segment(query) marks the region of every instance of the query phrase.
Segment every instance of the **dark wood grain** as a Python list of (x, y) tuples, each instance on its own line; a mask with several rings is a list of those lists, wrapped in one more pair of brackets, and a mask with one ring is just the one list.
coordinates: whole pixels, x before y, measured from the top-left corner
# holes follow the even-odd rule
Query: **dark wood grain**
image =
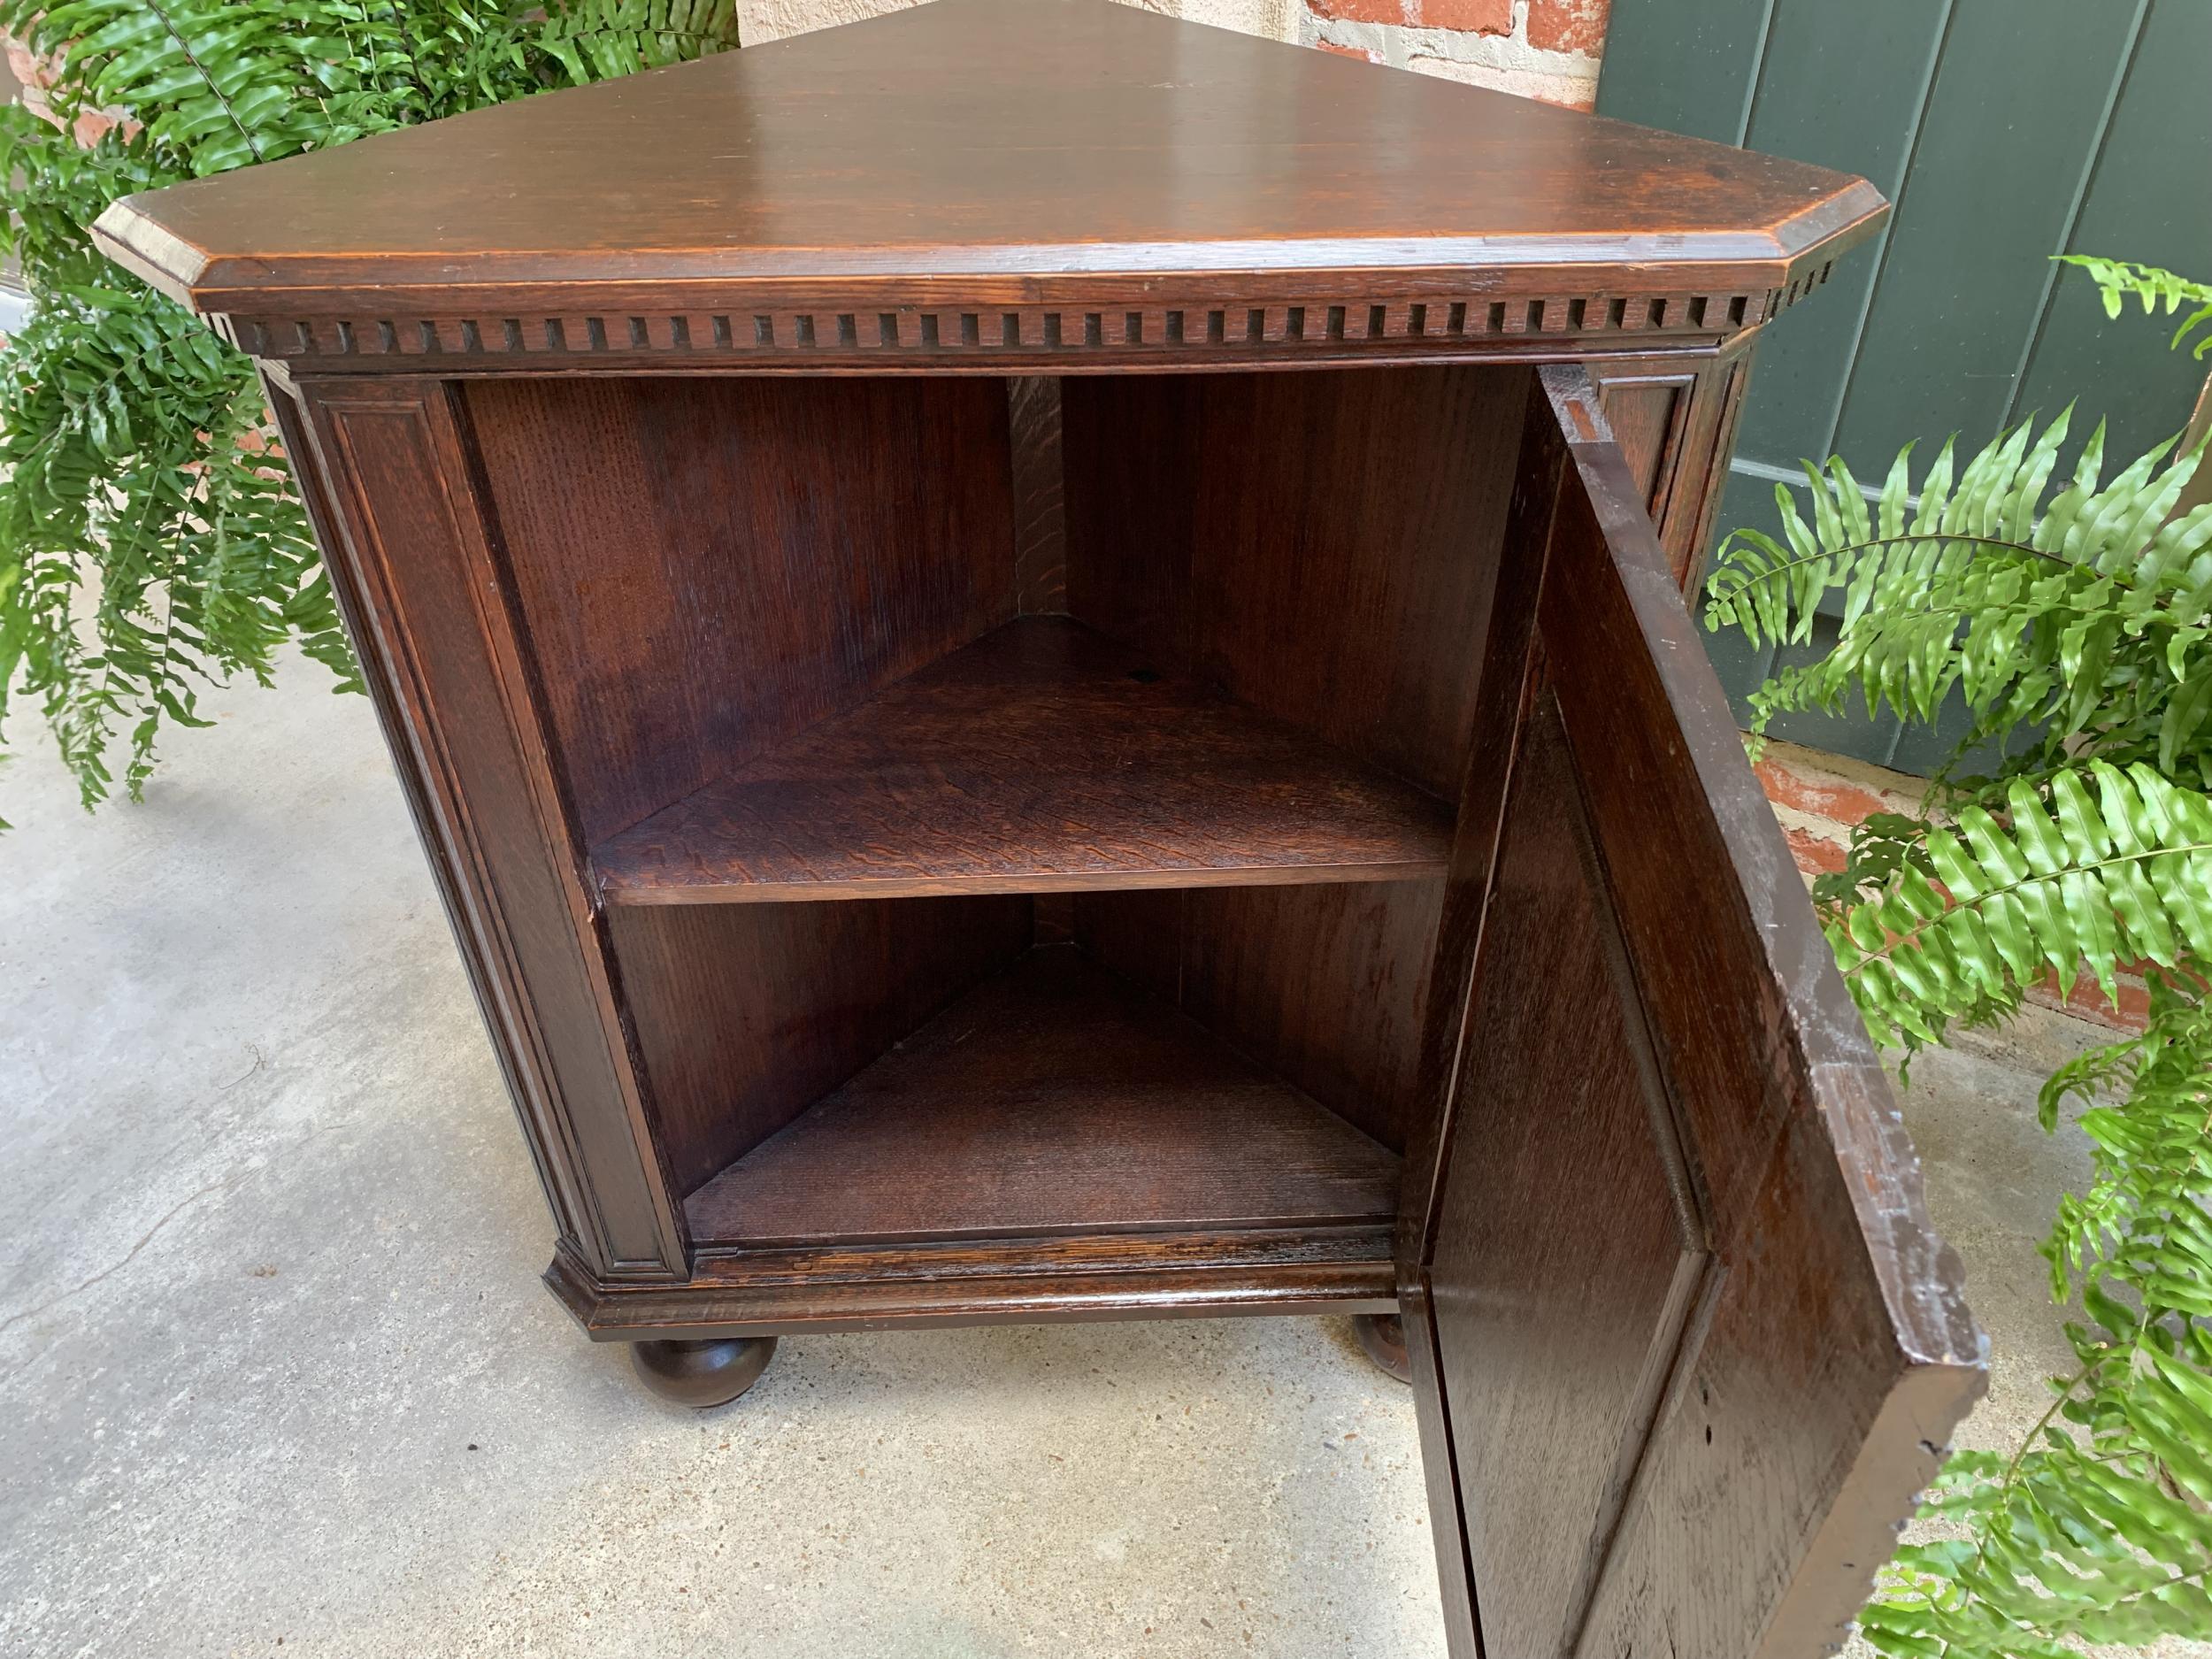
[(1386, 1220), (1396, 1210), (1398, 1158), (1317, 1103), (1255, 1068), (1158, 999), (1063, 946), (1041, 948), (973, 993), (695, 1193), (687, 1207), (697, 1239), (776, 1244), (1348, 1224)]
[(1662, 543), (1686, 595), (1701, 593), (1705, 564), (1720, 531), (1718, 518), (1735, 451), (1737, 434), (1755, 366), (1755, 339), (1730, 346), (1701, 368), (1693, 397), (1694, 412), (1663, 527)]
[(593, 841), (634, 824), (759, 751), (964, 644), (1015, 613), (1014, 537), (1005, 396), (989, 382), (735, 380), (472, 381), (464, 394), (557, 753), (585, 838)]
[[(1569, 1652), (1709, 1262), (1705, 1233), (1624, 955), (1597, 896), (1601, 879), (1564, 738), (1548, 698), (1528, 722), (1515, 772), (1508, 832), (1493, 881), (1480, 979), (1465, 1033), (1480, 1089), (1445, 1193), (1430, 1271), (1442, 1371), (1448, 1386), (1486, 1647), (1527, 1655)], [(1542, 1548), (1531, 1548), (1531, 1520), (1541, 1516), (1559, 1528)]]
[(1746, 335), (1717, 354), (1598, 361), (1591, 365), (1609, 425), (1640, 488), (1663, 549), (1686, 593), (1696, 594), (1714, 534), (1714, 516), (1725, 484), (1736, 423), (1747, 390), (1756, 336)]
[(313, 494), (338, 522), (327, 550), (348, 598), (357, 644), (393, 700), (402, 758), (435, 826), (439, 862), (457, 872), (455, 929), (492, 1002), (495, 1034), (565, 1240), (610, 1279), (680, 1279), (687, 1266), (687, 1245), (652, 1134), (577, 842), (565, 816), (482, 503), (463, 426), (447, 388), (435, 381), (398, 380), (302, 388), (310, 449), (294, 458), (314, 471)]
[(1525, 399), (1525, 372), (1425, 367), (1403, 372), (1070, 380), (1062, 387), (1068, 460), (1069, 611), (1078, 618), (1217, 683), (1235, 696), (1378, 762), (1446, 800), (1458, 788), (1470, 731), (1482, 634)]
[(1694, 367), (1664, 364), (1612, 365), (1597, 375), (1607, 420), (1655, 525), (1662, 518), (1681, 447), (1695, 374)]
[[(1447, 1122), (1408, 1175), (1424, 1219), (1403, 1229), (1409, 1306), (1428, 1326), (1413, 1345), (1417, 1381), (1440, 1395), (1423, 1428), (1446, 1574), (1471, 1578), (1482, 1652), (1774, 1654), (1816, 1651), (1837, 1641), (1947, 1436), (1981, 1387), (1980, 1344), (1959, 1294), (1957, 1263), (1926, 1224), (1916, 1164), (1778, 828), (1764, 804), (1628, 465), (1607, 432), (1588, 377), (1567, 369), (1546, 373), (1558, 440), (1530, 449), (1530, 503), (1553, 503), (1545, 530), (1510, 547), (1506, 590), (1539, 592), (1523, 694), (1487, 697), (1477, 751), (1509, 757), (1495, 826), (1463, 822), (1469, 855), (1487, 844), (1489, 874)], [(1502, 608), (1493, 650), (1518, 652)], [(1453, 1630), (1455, 1652), (1479, 1652), (1473, 1628)]]
[(1014, 501), (1017, 608), (1023, 615), (1065, 613), (1066, 539), (1064, 494), (1064, 465), (1060, 384), (1056, 376), (1015, 376), (1007, 381), (1012, 487)]
[(902, 1330), (945, 1325), (1259, 1315), (1387, 1312), (1396, 1307), (1386, 1224), (1341, 1227), (1133, 1233), (850, 1247), (710, 1249), (701, 1254), (689, 1285), (647, 1293), (596, 1279), (565, 1249), (557, 1252), (545, 1276), (548, 1286), (594, 1339), (687, 1338), (809, 1331)]
[(1082, 895), (1078, 902), (1076, 936), (1098, 959), (1138, 980), (1394, 1151), (1402, 1150), (1425, 1103), (1421, 1041), (1443, 882), (1432, 881)]
[(1538, 301), (1563, 338), (1691, 331), (1714, 337), (1759, 321), (1882, 212), (1872, 188), (1847, 176), (1090, 0), (947, 0), (887, 18), (485, 111), (124, 202), (101, 221), (105, 249), (202, 311), (241, 313), (238, 333), (261, 356), (306, 350), (338, 361), (430, 350), (456, 358), (715, 353), (755, 348), (846, 358), (937, 357), (1012, 334), (1113, 357), (1133, 331), (1156, 351), (1198, 351), (1221, 334), (1281, 354), (1446, 330), (1546, 326), (1517, 301)]
[[(1402, 1309), (1452, 1647), (1463, 1655), (1789, 1655), (1831, 1644), (1979, 1378), (1978, 1345), (1881, 1081), (1679, 600), (1709, 533), (1755, 336), (1880, 214), (1863, 183), (1077, 0), (950, 0), (864, 27), (474, 116), (118, 205), (101, 239), (265, 361), (306, 495), (555, 1211), (554, 1291), (595, 1336), (634, 1340), (654, 1383), (704, 1400), (742, 1387), (778, 1332), (1018, 1320)], [(1598, 357), (1637, 470), (1608, 433), (1588, 378), (1527, 362)]]
[[(1524, 376), (1519, 385), (1524, 400), (1506, 522), (1481, 656), (1476, 717), (1457, 801), (1454, 841), (1440, 893), (1416, 1066), (1416, 1104), (1409, 1118), (1406, 1179), (1398, 1225), (1398, 1256), (1408, 1268), (1402, 1291), (1410, 1299), (1422, 1283), (1412, 1269), (1429, 1259), (1439, 1182), (1449, 1158), (1450, 1135), (1460, 1119), (1451, 1107), (1465, 1055), (1465, 1017), (1493, 874), (1503, 808), (1532, 678), (1536, 614), (1563, 480), (1564, 443), (1547, 388), (1537, 376)], [(1440, 1529), (1455, 1532), (1459, 1524), (1439, 1509)]]
[(1440, 872), (1450, 819), (1441, 804), (1192, 680), (1163, 676), (1153, 657), (1063, 618), (1023, 618), (890, 687), (849, 714), (824, 722), (593, 849), (601, 889), (612, 904), (760, 902), (806, 898), (1418, 878)]
[[(1065, 381), (1071, 607), (1076, 615), (1217, 680), (1241, 696), (1390, 767), (1448, 801), (1461, 791), (1516, 452), (1532, 379), (1525, 370), (1425, 369), (1382, 373)], [(1102, 954), (1394, 1149), (1425, 1111), (1420, 1039), (1440, 892), (1425, 882), (1195, 895), (1170, 918), (1127, 895), (1086, 897), (1083, 936)]]
[(979, 898), (754, 906), (616, 907), (606, 919), (646, 1073), (654, 1122), (674, 1190), (686, 1195), (919, 1026), (984, 974), (1004, 967), (1032, 943), (1031, 902), (1017, 895)]

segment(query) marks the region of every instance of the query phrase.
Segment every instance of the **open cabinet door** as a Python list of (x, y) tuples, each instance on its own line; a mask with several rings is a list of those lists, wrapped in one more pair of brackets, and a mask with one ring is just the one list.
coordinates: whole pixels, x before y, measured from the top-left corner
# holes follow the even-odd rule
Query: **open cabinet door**
[(1439, 956), (1465, 964), (1439, 995), (1431, 1051), (1448, 1109), (1409, 1165), (1401, 1285), (1454, 1651), (1499, 1659), (1710, 1659), (1817, 1654), (1839, 1642), (1947, 1437), (1983, 1386), (1982, 1345), (1961, 1297), (1957, 1261), (1927, 1225), (1916, 1164), (1876, 1060), (1586, 374), (1544, 370), (1530, 409)]

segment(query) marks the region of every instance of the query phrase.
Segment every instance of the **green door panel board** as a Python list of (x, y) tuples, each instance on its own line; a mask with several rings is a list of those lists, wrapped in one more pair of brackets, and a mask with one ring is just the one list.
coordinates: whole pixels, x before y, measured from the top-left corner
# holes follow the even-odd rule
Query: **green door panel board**
[[(1599, 111), (1866, 174), (1899, 205), (1885, 238), (1854, 254), (1824, 288), (1774, 325), (1763, 342), (1717, 524), (1778, 532), (1774, 471), (1839, 449), (1865, 482), (1878, 485), (1898, 448), (1920, 439), (1923, 463), (1949, 431), (1977, 446), (2008, 420), (2078, 399), (2080, 435), (2101, 412), (2113, 415), (2108, 457), (2130, 457), (2181, 426), (2206, 368), (2164, 349), (2170, 328), (2136, 314), (2108, 323), (2085, 274), (2049, 263), (2057, 250), (2093, 251), (2212, 276), (2212, 104), (2201, 84), (2212, 55), (2212, 0), (1614, 0)], [(1966, 720), (1955, 698), (1931, 731), (1902, 730), (1893, 717), (1801, 715), (1777, 721), (1776, 735), (1924, 772), (1945, 759)], [(1708, 636), (1717, 666), (1741, 712), (1749, 690), (1803, 651), (1751, 652), (1738, 636)]]
[[(2070, 250), (2135, 259), (2212, 281), (2212, 4), (2203, 0), (2154, 0), (2068, 244)], [(2100, 416), (2109, 420), (2107, 457), (2124, 462), (2180, 429), (2212, 363), (2165, 349), (2177, 318), (2147, 318), (2133, 305), (2117, 320), (2108, 320), (2088, 274), (2074, 267), (2059, 267), (2059, 278), (2015, 399), (2014, 419), (2037, 409), (2047, 414), (2075, 400), (2082, 432)]]
[[(1775, 14), (1747, 142), (1755, 149), (1863, 174), (1893, 201), (1901, 190), (1950, 6), (1947, 0), (1859, 0), (1854, 4), (1781, 4)], [(1886, 243), (1884, 237), (1849, 257), (1829, 281), (1764, 339), (1740, 426), (1740, 452), (1770, 465), (1790, 466), (1801, 457), (1824, 457), (1832, 448), (1842, 394)]]
[(1904, 191), (1898, 203), (1873, 305), (1844, 400), (1836, 447), (1858, 467), (1872, 466), (1916, 433), (1936, 438), (1956, 429), (1978, 444), (2001, 425), (2050, 280), (2049, 256), (2065, 242), (2078, 186), (2098, 141), (2132, 34), (2131, 27), (2091, 27), (2084, 12), (2111, 11), (2116, 24), (2132, 24), (2116, 0), (2073, 6), (2074, 26), (2062, 31), (2031, 21), (2032, 0), (1958, 0)]
[(1706, 0), (1633, 4), (1616, 0), (1609, 27), (1598, 108), (1606, 115), (1732, 144), (1741, 144), (1769, 19), (1778, 0)]

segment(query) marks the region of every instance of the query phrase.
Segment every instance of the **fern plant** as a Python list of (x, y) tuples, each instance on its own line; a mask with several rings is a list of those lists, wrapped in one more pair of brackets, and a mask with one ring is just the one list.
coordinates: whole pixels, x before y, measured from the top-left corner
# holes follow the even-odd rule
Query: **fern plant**
[(2061, 262), (2078, 265), (2087, 271), (2098, 287), (2108, 318), (2118, 318), (2128, 297), (2139, 300), (2146, 314), (2162, 311), (2170, 315), (2185, 306), (2191, 308), (2170, 342), (2177, 349), (2197, 334), (2192, 355), (2200, 360), (2212, 352), (2212, 285), (2190, 280), (2171, 271), (2135, 263), (2081, 255), (2060, 256)]
[[(18, 106), (0, 111), (0, 177), (9, 180), (0, 249), (18, 257), (33, 301), (28, 323), (0, 349), (0, 721), (16, 695), (37, 703), (89, 808), (111, 794), (119, 743), (126, 789), (140, 794), (165, 724), (196, 725), (196, 689), (243, 672), (267, 681), (281, 647), (296, 641), (349, 690), (358, 684), (308, 526), (271, 436), (252, 365), (173, 303), (106, 262), (90, 245), (89, 225), (118, 196), (547, 90), (694, 58), (738, 43), (733, 0), (0, 0), (0, 25), (52, 63), (51, 122)], [(71, 134), (79, 117), (108, 111), (127, 117), (88, 146)]]
[[(2151, 996), (2146, 1030), (2070, 1063), (2041, 1089), (2040, 1120), (2052, 1131), (2069, 1096), (2092, 1102), (2078, 1120), (2093, 1152), (2090, 1190), (2064, 1199), (2044, 1248), (2055, 1298), (2079, 1302), (2086, 1317), (2066, 1327), (2078, 1364), (2053, 1383), (2049, 1410), (2012, 1455), (1963, 1452), (1950, 1458), (1925, 1507), (1942, 1536), (1901, 1549), (1862, 1617), (1862, 1632), (1881, 1654), (1971, 1659), (2056, 1659), (2089, 1644), (2148, 1646), (2168, 1634), (2212, 1635), (2212, 508), (2174, 511), (2203, 456), (2165, 443), (2104, 480), (2101, 427), (2055, 489), (2069, 416), (2003, 432), (1960, 466), (1948, 442), (1916, 480), (1909, 447), (1870, 503), (1841, 460), (1808, 468), (1804, 495), (1778, 486), (1783, 536), (1740, 529), (1724, 544), (1708, 591), (1708, 626), (1740, 628), (1755, 645), (1807, 641), (1822, 611), (1840, 613), (1836, 641), (1815, 661), (1774, 677), (1753, 696), (1753, 742), (1781, 711), (1863, 703), (1924, 724), (1955, 690), (1970, 725), (1916, 814), (1877, 814), (1855, 830), (1845, 868), (1815, 883), (1823, 925), (1871, 1033), (1908, 1054), (1966, 1025), (2008, 1019), (2039, 979), (2069, 990), (2085, 972), (2110, 996), (2123, 964), (2139, 964)], [(2212, 292), (2142, 268), (2096, 261), (2091, 270), (2176, 309)], [(1968, 775), (1966, 756), (1993, 749), (2002, 757), (1984, 774)]]

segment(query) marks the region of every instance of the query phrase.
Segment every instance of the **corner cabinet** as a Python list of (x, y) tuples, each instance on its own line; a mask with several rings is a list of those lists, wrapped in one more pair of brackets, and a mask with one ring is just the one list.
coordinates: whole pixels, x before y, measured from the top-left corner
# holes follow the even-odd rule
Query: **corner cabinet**
[(628, 1340), (653, 1387), (699, 1405), (741, 1394), (782, 1333), (1001, 1321), (1350, 1311), (1417, 1390), (1454, 1649), (1492, 1658), (1814, 1654), (1837, 1640), (1981, 1377), (1981, 1350), (1887, 1092), (1685, 610), (1755, 337), (1886, 211), (1863, 180), (1085, 0), (944, 0), (886, 19), (478, 113), (123, 202), (100, 222), (103, 246), (257, 357), (555, 1218), (550, 1286), (594, 1338)]

